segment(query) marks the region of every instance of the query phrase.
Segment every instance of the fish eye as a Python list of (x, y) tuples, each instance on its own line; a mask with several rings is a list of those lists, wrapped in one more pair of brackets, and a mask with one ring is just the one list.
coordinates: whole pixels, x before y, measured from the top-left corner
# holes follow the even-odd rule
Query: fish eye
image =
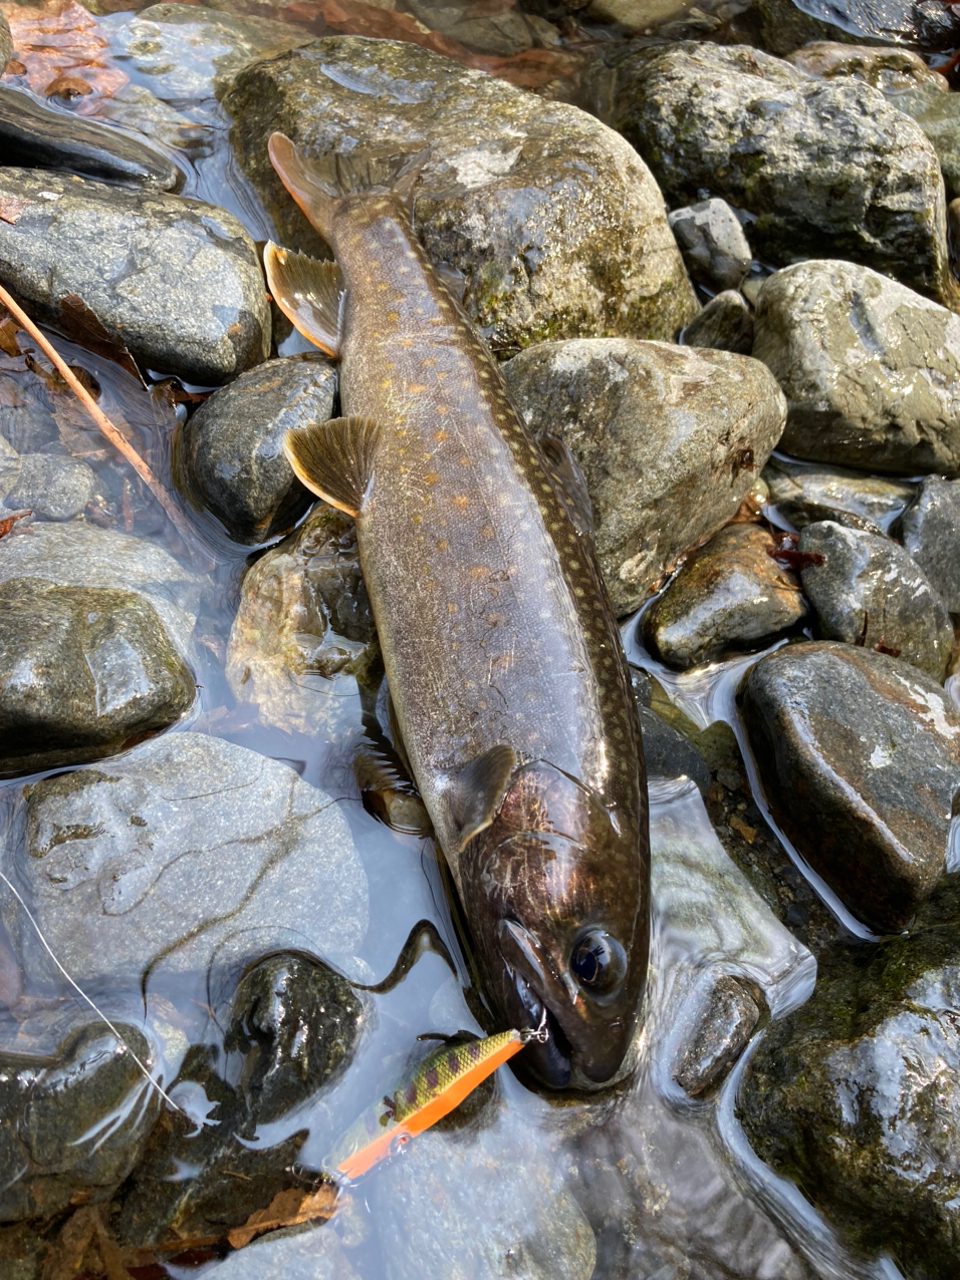
[(620, 983), (626, 972), (626, 956), (622, 945), (606, 931), (594, 929), (584, 934), (577, 940), (570, 957), (570, 967), (579, 984), (592, 993), (609, 993)]

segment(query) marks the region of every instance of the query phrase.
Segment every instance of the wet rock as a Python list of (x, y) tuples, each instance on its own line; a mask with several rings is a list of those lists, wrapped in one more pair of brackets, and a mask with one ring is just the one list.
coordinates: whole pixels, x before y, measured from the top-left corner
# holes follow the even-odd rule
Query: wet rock
[(820, 41), (793, 52), (788, 60), (808, 73), (824, 78), (849, 77), (865, 81), (884, 93), (891, 105), (910, 116), (918, 123), (937, 153), (945, 179), (948, 197), (960, 192), (960, 144), (957, 139), (957, 130), (960, 120), (954, 95), (950, 93), (947, 78), (930, 69), (920, 56), (903, 49), (860, 47)]
[[(709, 767), (695, 746), (677, 729), (659, 715), (653, 705), (654, 682), (646, 673), (632, 668), (631, 680), (641, 724), (645, 764), (648, 777), (675, 779), (685, 776), (693, 781), (705, 797), (711, 782)], [(656, 704), (662, 706), (662, 700)]]
[(331, 719), (342, 713), (334, 676), (364, 679), (380, 658), (372, 616), (361, 577), (352, 520), (320, 503), (292, 537), (260, 558), (244, 577), (240, 603), (228, 643), (226, 674), (237, 701), (258, 707), (261, 720), (291, 732), (315, 733), (322, 722), (331, 732)]
[(110, 588), (134, 592), (145, 599), (156, 611), (175, 648), (187, 658), (200, 597), (200, 584), (196, 576), (161, 548), (145, 540), (79, 523), (59, 525), (34, 524), (30, 536), (0, 539), (0, 584), (12, 578), (39, 578), (67, 587)]
[(882, 535), (847, 528), (827, 520), (806, 526), (799, 537), (798, 548), (802, 559), (810, 555), (822, 557), (822, 562), (806, 564), (801, 570), (802, 585), (816, 615), (819, 633), (828, 639), (887, 652), (915, 666), (942, 683), (954, 641), (953, 629), (945, 604), (924, 573), (907, 551)]
[(754, 356), (768, 364), (788, 398), (788, 418), (781, 447), (797, 457), (891, 473), (960, 472), (960, 317), (866, 267), (833, 260), (805, 262), (776, 273), (762, 284), (755, 321)]
[(502, 6), (503, 11), (476, 16), (470, 12), (477, 7), (470, 5), (469, 0), (456, 0), (452, 3), (437, 3), (433, 0), (406, 0), (404, 7), (430, 29), (449, 36), (479, 52), (498, 56), (511, 56), (536, 47), (550, 47), (559, 41), (559, 33), (550, 23), (540, 17), (523, 13), (512, 7)]
[(775, 545), (772, 535), (756, 524), (732, 524), (720, 531), (686, 563), (643, 617), (643, 637), (648, 648), (667, 665), (680, 670), (718, 658), (730, 649), (763, 648), (783, 633), (798, 627), (807, 615), (807, 606), (795, 575), (770, 557)]
[(724, 290), (708, 302), (703, 309), (682, 332), (682, 340), (685, 345), (725, 350), (749, 355), (752, 351), (754, 328), (752, 311), (745, 299), (738, 291)]
[(782, 431), (783, 402), (777, 385), (753, 359), (728, 353), (619, 339), (542, 343), (503, 366), (510, 389), (534, 434), (556, 434), (570, 447), (585, 477), (593, 505), (597, 551), (616, 612), (621, 616), (639, 607), (650, 589), (682, 553), (715, 531), (734, 515)]
[(869, 86), (858, 81), (819, 81), (782, 61), (744, 46), (685, 43), (629, 52), (618, 66), (612, 123), (633, 143), (651, 168), (669, 202), (675, 206), (713, 194), (756, 216), (749, 229), (755, 255), (775, 266), (830, 252), (864, 263), (950, 305), (960, 294), (949, 270), (946, 248), (944, 187), (937, 157), (922, 131)]
[[(272, 1124), (332, 1084), (351, 1063), (363, 1029), (365, 1008), (345, 978), (320, 962), (300, 953), (269, 955), (242, 976), (226, 1016), (226, 1065), (218, 1064), (215, 1052), (198, 1047), (190, 1051), (173, 1092), (177, 1098), (188, 1090), (208, 1116), (201, 1128), (183, 1116), (173, 1116), (156, 1129), (124, 1199), (119, 1233), (134, 1246), (169, 1244), (172, 1239), (224, 1235), (270, 1204), (277, 1194), (295, 1189), (304, 1194), (312, 1188), (295, 1165), (307, 1133), (302, 1128), (266, 1145), (257, 1141), (258, 1126)], [(194, 1171), (189, 1179), (172, 1176), (186, 1166)], [(316, 1101), (309, 1122), (317, 1124)]]
[[(368, 883), (345, 818), (331, 797), (303, 782), (289, 766), (223, 740), (192, 733), (177, 733), (143, 744), (103, 769), (89, 767), (47, 778), (20, 792), (7, 844), (8, 866), (15, 866), (36, 921), (61, 963), (81, 985), (109, 977), (114, 990), (127, 983), (137, 991), (144, 975), (205, 973), (214, 961), (223, 967), (287, 947), (348, 967), (368, 925)], [(49, 966), (32, 926), (9, 896), (0, 903), (0, 914), (19, 954), (41, 974)]]
[(26, 454), (21, 456), (14, 483), (6, 490), (0, 470), (0, 495), (7, 506), (16, 509), (24, 508), (32, 510), (35, 516), (57, 521), (71, 519), (82, 511), (93, 496), (96, 485), (96, 476), (87, 464), (72, 458), (48, 454)]
[(175, 3), (161, 3), (148, 6), (136, 14), (119, 14), (102, 24), (111, 34), (111, 51), (119, 66), (132, 71), (162, 101), (182, 102), (220, 97), (241, 70), (260, 58), (269, 58), (311, 42), (311, 34), (291, 24), (264, 18)]
[(6, 84), (0, 86), (0, 143), (4, 164), (51, 169), (69, 169), (92, 178), (169, 191), (180, 189), (185, 176), (170, 154), (133, 132), (104, 125), (101, 121), (82, 117), (72, 112), (67, 112), (24, 90)]
[(957, 941), (960, 906), (954, 883), (925, 909), (922, 924), (908, 937), (896, 938), (854, 953), (840, 952), (823, 961), (815, 997), (804, 1007), (770, 1028), (746, 1070), (738, 1105), (740, 1118), (758, 1154), (799, 1186), (854, 1246), (872, 1255), (888, 1250), (910, 1280), (940, 1280), (953, 1272), (960, 1245), (957, 1187), (960, 1183), (960, 1040), (955, 1012), (960, 976)]
[(929, 475), (921, 482), (915, 501), (904, 513), (896, 531), (906, 550), (921, 568), (951, 613), (960, 613), (960, 483)]
[(719, 290), (737, 290), (749, 270), (753, 256), (742, 227), (734, 212), (725, 201), (714, 198), (694, 205), (673, 210), (668, 216), (668, 221), (680, 248), (689, 273), (695, 281)]
[(322, 244), (280, 184), (267, 159), (266, 138), (277, 128), (313, 151), (337, 150), (373, 144), (415, 150), (428, 146), (431, 154), (415, 190), (417, 230), (432, 260), (456, 266), (465, 276), (464, 305), (469, 316), (494, 347), (523, 347), (541, 339), (616, 332), (671, 339), (698, 309), (655, 184), (635, 152), (597, 120), (569, 105), (550, 102), (409, 44), (346, 37), (326, 40), (246, 69), (223, 101), (234, 120), (231, 138), (239, 163), (259, 193), (284, 245), (320, 253)]
[(958, 42), (957, 18), (934, 0), (858, 0), (852, 4), (835, 5), (828, 0), (807, 0), (802, 10), (788, 0), (756, 0), (764, 46), (774, 53), (788, 53), (811, 41), (896, 44), (924, 49), (955, 48)]
[(777, 821), (801, 854), (858, 918), (880, 933), (902, 930), (942, 874), (953, 798), (960, 784), (960, 714), (938, 684), (906, 663), (858, 647), (828, 642), (811, 642), (786, 647), (762, 659), (750, 671), (741, 694), (742, 712), (760, 777)]
[(231, 1021), (226, 1040), (227, 1050), (241, 1056), (243, 1064), (237, 1084), (250, 1114), (259, 1123), (270, 1123), (317, 1091), (349, 1062), (356, 1043), (363, 1006), (348, 981), (329, 967), (303, 955), (285, 954), (268, 956), (243, 975), (234, 996)]
[(0, 774), (25, 773), (109, 756), (144, 737), (169, 727), (187, 713), (197, 697), (193, 676), (167, 636), (151, 603), (134, 593), (102, 588), (61, 587), (39, 578), (12, 578), (0, 584), (0, 759)]
[(701, 1096), (724, 1078), (749, 1041), (761, 1017), (761, 1009), (756, 996), (741, 980), (728, 974), (718, 979), (709, 994), (693, 1032), (684, 1047), (677, 1067), (675, 1078), (680, 1087), (691, 1097)]
[(6, 17), (0, 14), (0, 70), (1, 72), (12, 55), (12, 39), (10, 29)]
[(268, 356), (270, 343), (269, 309), (255, 246), (237, 219), (213, 206), (171, 195), (140, 193), (76, 177), (4, 167), (0, 171), (0, 197), (17, 201), (18, 217), (13, 221), (0, 221), (0, 277), (36, 318), (56, 326), (60, 305), (70, 295), (79, 295), (110, 333), (122, 338), (132, 355), (147, 368), (175, 374), (191, 382), (212, 385), (223, 383)]
[[(429, 1130), (412, 1144), (404, 1159), (385, 1167), (371, 1186), (371, 1195), (387, 1280), (473, 1280), (503, 1273), (506, 1258), (511, 1274), (526, 1280), (589, 1280), (595, 1270), (596, 1250), (593, 1231), (549, 1152), (531, 1145), (506, 1115), (496, 1124), (497, 1103), (491, 1100), (475, 1123), (452, 1134)], [(475, 1212), (478, 1203), (485, 1205), (482, 1217)]]
[(246, 373), (210, 397), (180, 430), (175, 447), (177, 483), (192, 501), (211, 511), (234, 541), (254, 546), (288, 532), (315, 500), (295, 476), (283, 452), (284, 432), (303, 428), (332, 417), (337, 375), (331, 362), (319, 357), (272, 360)]
[(848, 527), (878, 534), (887, 531), (913, 497), (916, 490), (913, 484), (838, 468), (798, 463), (784, 457), (770, 458), (762, 474), (769, 488), (769, 500), (779, 515), (798, 530), (816, 521), (831, 520)]
[(16, 483), (21, 470), (20, 453), (0, 434), (0, 498), (4, 497)]
[(145, 1078), (133, 1055), (150, 1064), (151, 1048), (137, 1027), (118, 1025), (123, 1042), (99, 1021), (69, 1033), (52, 1059), (30, 1059), (28, 1055), (0, 1052), (0, 1160), (6, 1173), (0, 1196), (0, 1221), (48, 1217), (80, 1199), (105, 1200), (135, 1166), (159, 1112), (160, 1095)]

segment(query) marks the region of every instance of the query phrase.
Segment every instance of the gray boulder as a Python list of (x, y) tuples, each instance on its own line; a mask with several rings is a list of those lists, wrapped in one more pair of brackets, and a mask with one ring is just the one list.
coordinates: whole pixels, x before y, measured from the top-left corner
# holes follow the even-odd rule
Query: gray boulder
[(821, 81), (776, 58), (744, 46), (682, 43), (630, 51), (617, 66), (611, 122), (631, 141), (650, 166), (670, 204), (678, 206), (713, 194), (754, 215), (749, 237), (756, 256), (777, 266), (831, 252), (876, 268), (947, 304), (960, 298), (947, 258), (944, 186), (937, 156), (921, 130), (871, 87), (856, 81)]
[(832, 642), (810, 642), (785, 647), (761, 659), (750, 671), (741, 692), (742, 713), (759, 774), (775, 818), (796, 848), (856, 917), (880, 933), (903, 930), (943, 873), (954, 797), (960, 785), (960, 713), (936, 681), (903, 662), (863, 648)]
[(742, 294), (734, 290), (724, 290), (709, 301), (700, 312), (682, 332), (681, 339), (684, 345), (730, 351), (748, 355), (752, 352), (754, 328), (752, 311)]
[(679, 556), (724, 525), (735, 513), (781, 434), (784, 402), (775, 381), (758, 362), (732, 353), (621, 339), (586, 340), (544, 343), (515, 357), (503, 367), (510, 389), (534, 434), (557, 435), (572, 451), (585, 477), (593, 505), (597, 552), (615, 608), (620, 616), (636, 609)]
[[(81, 987), (109, 979), (112, 992), (137, 991), (150, 974), (205, 974), (214, 965), (229, 966), (286, 946), (348, 967), (368, 926), (368, 884), (345, 817), (331, 797), (301, 781), (293, 768), (239, 746), (200, 734), (174, 733), (139, 746), (104, 769), (89, 767), (50, 777), (19, 793), (6, 842), (4, 871), (17, 880), (51, 949)], [(7, 894), (0, 904), (0, 916), (24, 964), (44, 973), (50, 962), (17, 902)]]
[(288, 533), (315, 500), (295, 476), (282, 448), (286, 430), (298, 430), (331, 417), (336, 389), (336, 375), (333, 365), (319, 354), (315, 357), (273, 360), (246, 372), (227, 386), (215, 392), (179, 430), (175, 446), (175, 468), (179, 486), (191, 502), (211, 512), (234, 541), (254, 546)]
[(492, 345), (517, 348), (542, 339), (616, 332), (669, 339), (696, 313), (697, 305), (667, 221), (662, 196), (644, 164), (619, 136), (576, 107), (547, 101), (410, 44), (347, 37), (323, 40), (244, 70), (223, 102), (235, 121), (230, 136), (240, 166), (258, 191), (282, 244), (320, 254), (323, 243), (281, 185), (267, 157), (267, 138), (277, 129), (313, 152), (376, 145), (431, 152), (415, 191), (417, 230), (432, 260), (458, 267), (465, 279), (463, 302), (469, 316)]
[(802, 530), (798, 542), (803, 588), (815, 612), (819, 634), (826, 638), (888, 653), (922, 670), (942, 684), (955, 638), (946, 605), (922, 570), (905, 549), (882, 535), (844, 527), (833, 521), (812, 523)]
[(261, 270), (253, 241), (236, 218), (213, 206), (171, 195), (136, 192), (86, 179), (25, 169), (0, 168), (0, 197), (17, 201), (18, 217), (0, 221), (0, 278), (37, 319), (56, 326), (63, 300), (78, 294), (110, 334), (120, 338), (145, 368), (178, 375), (190, 382), (217, 385), (266, 358), (270, 348), (270, 317)]
[(768, 365), (788, 397), (788, 419), (781, 446), (796, 457), (893, 473), (941, 472), (948, 475), (960, 473), (960, 316), (867, 267), (848, 262), (813, 260), (781, 270), (764, 282), (759, 297), (755, 322), (754, 356)]

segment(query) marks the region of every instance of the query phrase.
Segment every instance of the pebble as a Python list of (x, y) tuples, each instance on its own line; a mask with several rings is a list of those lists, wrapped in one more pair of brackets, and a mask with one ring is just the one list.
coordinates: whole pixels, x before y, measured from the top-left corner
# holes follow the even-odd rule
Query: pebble
[(693, 205), (675, 209), (668, 216), (668, 221), (683, 255), (689, 273), (694, 280), (716, 290), (738, 290), (750, 267), (753, 255), (739, 220), (731, 207), (723, 199), (713, 198)]

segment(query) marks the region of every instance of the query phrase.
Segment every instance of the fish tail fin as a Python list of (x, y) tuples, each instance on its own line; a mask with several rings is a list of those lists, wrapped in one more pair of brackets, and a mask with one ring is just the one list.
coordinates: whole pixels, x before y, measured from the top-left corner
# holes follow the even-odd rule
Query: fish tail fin
[(273, 133), (267, 143), (270, 160), (287, 190), (316, 229), (329, 241), (333, 213), (338, 202), (345, 197), (362, 194), (380, 195), (393, 194), (410, 210), (413, 188), (429, 156), (429, 149), (402, 152), (388, 148), (365, 148), (350, 152), (328, 152), (315, 157), (307, 157), (283, 133)]

